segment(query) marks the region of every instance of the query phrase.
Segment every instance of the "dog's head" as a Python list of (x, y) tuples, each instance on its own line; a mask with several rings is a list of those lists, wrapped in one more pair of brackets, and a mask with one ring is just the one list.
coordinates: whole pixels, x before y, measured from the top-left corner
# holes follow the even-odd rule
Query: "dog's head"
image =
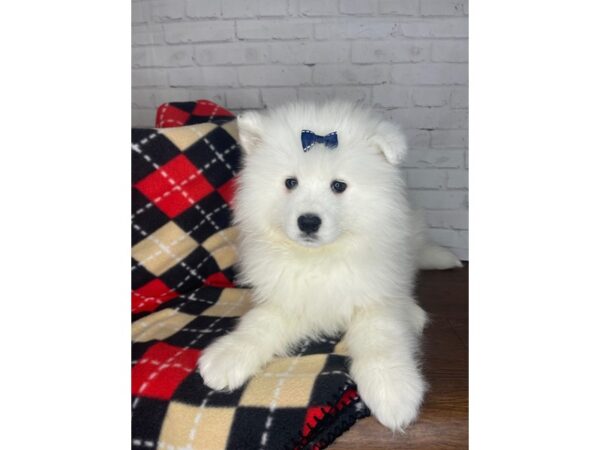
[[(406, 151), (406, 141), (399, 128), (356, 105), (344, 103), (331, 103), (319, 105), (301, 103), (288, 105), (265, 113), (247, 112), (238, 119), (240, 140), (244, 153), (244, 165), (239, 180), (235, 203), (236, 221), (255, 236), (280, 237), (305, 247), (319, 247), (332, 243), (345, 235), (373, 233), (394, 203), (390, 196), (398, 195), (397, 187), (400, 178), (396, 169)], [(330, 142), (315, 142), (307, 151), (301, 137), (303, 130), (309, 130), (320, 137), (336, 132), (337, 146)]]

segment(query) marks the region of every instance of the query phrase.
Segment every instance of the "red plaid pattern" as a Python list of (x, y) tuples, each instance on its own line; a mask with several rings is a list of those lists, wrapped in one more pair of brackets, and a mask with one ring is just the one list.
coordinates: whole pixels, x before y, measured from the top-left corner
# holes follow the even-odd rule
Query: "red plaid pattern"
[(132, 266), (133, 360), (132, 375), (132, 448), (249, 449), (323, 449), (359, 418), (370, 413), (360, 400), (347, 373), (347, 358), (336, 339), (303, 344), (296, 355), (275, 360), (243, 387), (231, 393), (214, 392), (205, 386), (196, 366), (202, 350), (215, 339), (233, 329), (238, 317), (250, 308), (248, 290), (234, 287), (235, 231), (230, 225), (231, 206), (240, 157), (234, 118), (230, 112), (209, 101), (162, 104), (157, 113), (157, 129), (132, 130)]
[(159, 128), (174, 127), (206, 122), (220, 123), (229, 120), (234, 117), (231, 112), (212, 102), (207, 100), (199, 100), (195, 102), (185, 102), (167, 103), (160, 106), (157, 110), (155, 125)]
[(166, 400), (170, 399), (178, 386), (194, 369), (200, 355), (200, 350), (178, 347), (159, 342), (150, 347), (134, 367), (132, 371), (132, 391), (133, 395)]
[(193, 205), (213, 191), (213, 187), (204, 177), (199, 169), (182, 154), (174, 158), (157, 170), (143, 179), (134, 186), (147, 197), (160, 209), (171, 218), (175, 217)]
[(179, 295), (203, 285), (232, 286), (232, 258), (215, 258), (212, 253), (215, 245), (228, 243), (230, 230), (230, 208), (235, 174), (239, 167), (240, 151), (236, 140), (234, 122), (228, 121), (220, 125), (209, 123), (186, 126), (184, 132), (172, 133), (167, 129), (135, 130), (132, 143), (133, 167), (133, 211), (132, 218), (133, 294), (132, 305), (134, 312), (149, 311)]
[(178, 293), (169, 288), (164, 282), (157, 278), (132, 291), (132, 312), (135, 313), (152, 311), (161, 304), (178, 296)]

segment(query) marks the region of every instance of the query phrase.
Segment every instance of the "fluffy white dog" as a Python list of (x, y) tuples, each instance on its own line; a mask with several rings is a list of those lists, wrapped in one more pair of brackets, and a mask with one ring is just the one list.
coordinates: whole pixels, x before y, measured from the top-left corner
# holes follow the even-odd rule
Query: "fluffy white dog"
[(236, 329), (206, 348), (199, 362), (201, 375), (208, 386), (217, 390), (238, 388), (276, 355), (286, 355), (301, 339), (345, 332), (345, 340), (352, 360), (350, 372), (364, 401), (382, 424), (393, 430), (401, 430), (416, 418), (426, 387), (418, 362), (419, 341), (427, 318), (412, 296), (416, 268), (446, 268), (461, 265), (454, 255), (424, 240), (422, 226), (410, 209), (398, 169), (407, 148), (405, 137), (397, 127), (362, 107), (347, 103), (332, 102), (325, 104), (295, 103), (263, 113), (249, 112), (239, 118), (239, 133), (244, 155), (234, 206), (235, 221), (240, 231), (240, 281), (253, 287), (254, 308), (242, 317)]

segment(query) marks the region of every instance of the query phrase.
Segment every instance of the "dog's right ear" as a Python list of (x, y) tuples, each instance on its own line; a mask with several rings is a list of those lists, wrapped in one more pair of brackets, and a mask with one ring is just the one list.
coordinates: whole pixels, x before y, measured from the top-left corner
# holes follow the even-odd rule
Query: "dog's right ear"
[(378, 125), (373, 136), (372, 136), (370, 140), (383, 154), (389, 163), (395, 166), (399, 166), (403, 159), (407, 151), (407, 144), (405, 135), (397, 125), (387, 121), (381, 121)]
[(259, 112), (253, 111), (248, 111), (237, 117), (237, 121), (239, 134), (239, 139), (243, 150), (246, 154), (250, 154), (263, 142), (263, 116)]

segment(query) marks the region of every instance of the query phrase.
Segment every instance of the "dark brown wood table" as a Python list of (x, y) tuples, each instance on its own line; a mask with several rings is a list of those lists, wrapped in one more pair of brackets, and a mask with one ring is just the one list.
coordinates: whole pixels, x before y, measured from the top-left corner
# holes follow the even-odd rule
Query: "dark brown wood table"
[(333, 450), (367, 450), (398, 449), (409, 450), (464, 449), (468, 448), (468, 264), (464, 268), (445, 271), (424, 271), (418, 276), (417, 297), (421, 305), (429, 314), (430, 322), (425, 331), (424, 344), (424, 373), (430, 385), (418, 420), (406, 430), (404, 434), (391, 432), (378, 423), (374, 417), (368, 417), (357, 422), (352, 428), (337, 439), (329, 448)]

